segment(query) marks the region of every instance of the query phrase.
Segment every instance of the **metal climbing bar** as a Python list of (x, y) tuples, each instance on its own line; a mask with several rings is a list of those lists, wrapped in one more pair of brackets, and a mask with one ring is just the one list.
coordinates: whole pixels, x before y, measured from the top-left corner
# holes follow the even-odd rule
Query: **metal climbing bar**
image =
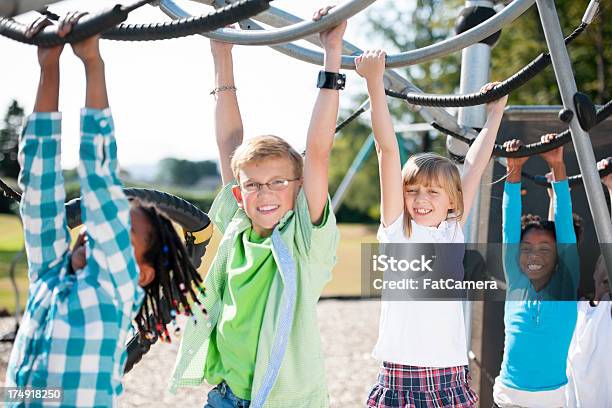
[[(468, 93), (462, 92), (458, 95), (448, 95), (417, 93), (403, 93), (387, 90), (387, 95), (396, 98), (403, 99), (412, 104), (423, 106), (456, 107), (465, 107), (476, 106), (485, 104), (509, 94), (518, 89), (528, 82), (549, 66), (551, 61), (549, 54), (545, 53), (537, 57), (513, 75), (502, 82), (490, 91), (486, 93), (476, 91), (472, 93)], [(569, 44), (586, 29), (587, 24), (581, 23), (565, 40), (565, 44)]]
[[(503, 146), (499, 144), (495, 144), (493, 150), (493, 156), (498, 157), (526, 157), (540, 154), (551, 150), (570, 142), (573, 138), (569, 129), (562, 132), (558, 133), (556, 139), (548, 143), (537, 142), (521, 146), (518, 150), (510, 152), (506, 151)], [(436, 122), (431, 122), (431, 127), (446, 135), (451, 136), (456, 139), (469, 145), (474, 140), (445, 128)], [(612, 99), (604, 105), (597, 109), (595, 117), (594, 126), (599, 124), (612, 115)]]
[[(532, 181), (539, 186), (548, 188), (552, 188), (551, 184), (550, 184), (545, 175), (533, 175), (522, 171), (522, 176)], [(583, 185), (582, 174), (578, 174), (567, 177), (570, 188), (579, 187)], [(608, 167), (598, 170), (598, 177), (602, 178), (612, 173), (612, 167), (610, 161), (608, 161)]]
[(552, 60), (553, 67), (564, 108), (575, 112), (569, 124), (578, 163), (582, 174), (585, 190), (597, 236), (607, 269), (609, 284), (612, 288), (612, 228), (604, 194), (598, 175), (595, 158), (588, 132), (582, 128), (576, 115), (577, 109), (573, 99), (577, 92), (576, 84), (567, 50), (565, 46), (554, 0), (536, 0), (543, 30)]
[(104, 33), (102, 37), (106, 39), (128, 41), (151, 41), (183, 37), (213, 30), (231, 24), (259, 13), (268, 8), (270, 0), (240, 0), (222, 8), (215, 10), (207, 15), (195, 16), (177, 21), (146, 24), (123, 24)]
[[(499, 13), (485, 22), (461, 34), (435, 44), (414, 50), (388, 55), (386, 68), (395, 68), (422, 63), (453, 53), (488, 37), (512, 22), (532, 6), (535, 0), (515, 0)], [(309, 22), (310, 26), (308, 30), (301, 29), (298, 36), (295, 32), (288, 33), (269, 31), (258, 34), (258, 30), (251, 30), (247, 32), (229, 29), (221, 29), (206, 34), (209, 38), (241, 45), (274, 45), (289, 42), (323, 30), (336, 24), (342, 20), (335, 17), (342, 9), (344, 19), (356, 14), (355, 8), (365, 9), (364, 3), (372, 4), (373, 0), (353, 0), (342, 5), (331, 11), (329, 15), (317, 22)], [(321, 52), (301, 48), (296, 58), (321, 66), (324, 58)], [(354, 69), (354, 56), (344, 55), (342, 59), (342, 69)], [(172, 0), (162, 0), (161, 5), (167, 8), (172, 5), (174, 12), (179, 11), (173, 7), (178, 7)], [(269, 38), (266, 41), (260, 38), (265, 35)], [(328, 22), (333, 19), (333, 24)]]
[[(351, 0), (336, 7), (325, 17), (318, 21), (305, 21), (286, 27), (268, 30), (256, 30), (246, 32), (229, 28), (223, 28), (207, 33), (207, 37), (220, 41), (244, 45), (275, 45), (298, 40), (306, 36), (320, 32), (335, 26), (366, 8), (377, 0)], [(164, 10), (170, 13), (179, 15), (184, 13), (188, 16), (186, 12), (172, 0), (161, 0), (160, 7)]]
[(42, 32), (30, 38), (25, 35), (27, 26), (9, 18), (0, 17), (0, 34), (19, 42), (46, 47), (50, 47), (62, 44), (77, 42), (101, 32), (104, 39), (128, 41), (152, 41), (184, 37), (216, 29), (249, 17), (259, 13), (269, 7), (270, 0), (241, 0), (202, 16), (189, 16), (176, 21), (142, 24), (119, 24), (126, 19), (129, 12), (154, 0), (141, 0), (126, 6), (117, 5), (109, 10), (83, 18), (66, 37), (58, 37), (57, 32), (57, 26), (46, 27)]
[[(68, 43), (75, 43), (107, 30), (125, 21), (129, 13), (134, 8), (117, 4), (112, 8), (96, 14), (88, 15), (78, 22), (68, 35), (61, 37), (58, 34), (59, 27), (55, 25), (48, 26), (35, 35), (31, 37), (26, 36), (27, 26), (11, 19), (0, 18), (0, 34), (6, 37), (19, 42), (34, 45), (41, 47), (52, 47)], [(141, 1), (136, 4), (139, 7), (153, 0)]]

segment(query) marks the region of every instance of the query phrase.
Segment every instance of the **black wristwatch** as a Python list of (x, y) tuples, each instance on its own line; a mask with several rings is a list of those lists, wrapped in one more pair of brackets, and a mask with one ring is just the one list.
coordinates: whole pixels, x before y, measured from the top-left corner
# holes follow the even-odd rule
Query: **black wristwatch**
[(346, 80), (346, 75), (338, 73), (324, 71), (320, 71), (318, 75), (318, 79), (317, 86), (319, 88), (331, 89), (336, 90), (343, 90), (345, 86)]

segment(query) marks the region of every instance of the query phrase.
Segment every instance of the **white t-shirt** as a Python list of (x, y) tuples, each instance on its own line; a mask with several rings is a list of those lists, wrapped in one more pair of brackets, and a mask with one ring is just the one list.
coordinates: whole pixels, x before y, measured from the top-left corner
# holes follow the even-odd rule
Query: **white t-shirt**
[[(465, 326), (462, 301), (423, 301), (382, 301), (378, 340), (371, 355), (378, 360), (405, 365), (439, 368), (468, 365)], [(460, 224), (454, 221), (443, 221), (439, 227), (427, 227), (419, 225), (412, 221), (412, 233), (410, 238), (405, 237), (403, 229), (404, 218), (402, 214), (395, 222), (387, 227), (380, 226), (377, 236), (379, 243), (464, 243), (464, 237)]]
[(568, 383), (566, 389), (566, 402), (568, 407), (584, 408), (595, 407), (612, 407), (612, 374), (609, 363), (612, 358), (612, 320), (611, 311), (612, 303), (608, 301), (602, 301), (595, 307), (590, 306), (588, 301), (580, 301), (578, 305), (578, 314), (573, 338), (569, 349), (567, 367)]

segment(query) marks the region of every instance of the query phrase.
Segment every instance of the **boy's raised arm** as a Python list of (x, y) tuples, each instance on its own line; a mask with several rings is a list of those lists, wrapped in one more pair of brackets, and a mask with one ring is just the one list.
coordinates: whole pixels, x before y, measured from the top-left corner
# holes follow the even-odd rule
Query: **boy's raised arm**
[[(321, 88), (314, 106), (307, 135), (306, 154), (304, 168), (304, 182), (303, 187), (307, 200), (311, 220), (314, 224), (318, 224), (322, 218), (328, 195), (328, 171), (329, 159), (333, 142), (339, 103), (339, 90)], [(320, 39), (325, 51), (324, 71), (338, 73), (341, 65), (342, 39), (347, 23), (343, 22), (329, 30), (320, 33)], [(327, 7), (317, 11), (313, 17), (316, 21), (327, 14), (331, 7)]]
[(222, 181), (224, 185), (233, 180), (234, 176), (231, 167), (231, 158), (235, 150), (242, 143), (243, 137), (243, 127), (236, 92), (233, 69), (232, 44), (211, 40), (211, 50), (214, 62), (215, 70), (215, 87), (213, 91), (216, 100), (215, 107), (215, 134), (219, 152), (219, 158)]

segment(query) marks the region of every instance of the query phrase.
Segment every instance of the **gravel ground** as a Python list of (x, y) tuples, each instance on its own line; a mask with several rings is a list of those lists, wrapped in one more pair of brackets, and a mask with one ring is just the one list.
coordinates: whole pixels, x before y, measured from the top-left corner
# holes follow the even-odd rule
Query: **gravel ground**
[[(379, 313), (379, 301), (364, 301), (322, 300), (318, 306), (319, 322), (326, 361), (327, 380), (330, 394), (332, 407), (363, 407), (371, 385), (376, 381), (379, 363), (372, 359), (370, 354), (377, 338)], [(128, 408), (145, 406), (150, 407), (178, 407), (182, 408), (203, 407), (210, 386), (180, 389), (176, 395), (170, 394), (166, 388), (178, 348), (178, 340), (170, 344), (156, 344), (146, 356), (124, 379), (125, 390), (120, 399), (120, 406)], [(4, 382), (6, 363), (8, 359), (9, 349), (8, 345), (0, 343), (0, 385)], [(13, 327), (10, 319), (0, 319), (0, 334)]]
[[(10, 351), (12, 344), (0, 342), (0, 387), (4, 385), (4, 381), (6, 373), (6, 369), (8, 362)], [(11, 318), (0, 318), (0, 336), (13, 330), (14, 328), (14, 320)]]

